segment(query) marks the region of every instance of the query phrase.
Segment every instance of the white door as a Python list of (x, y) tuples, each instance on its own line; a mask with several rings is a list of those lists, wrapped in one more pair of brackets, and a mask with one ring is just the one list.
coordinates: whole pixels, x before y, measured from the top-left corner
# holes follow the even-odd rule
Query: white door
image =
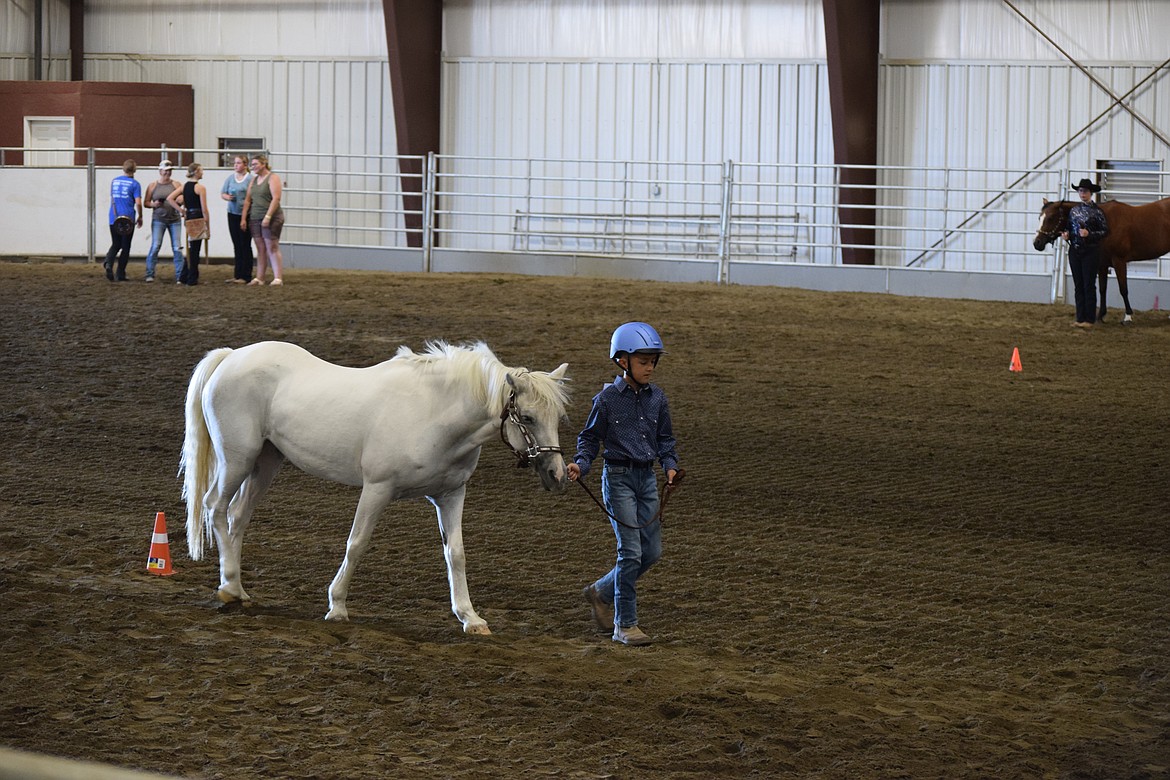
[(24, 154), (25, 166), (73, 166), (74, 128), (74, 117), (41, 117), (25, 116), (24, 121), (24, 146), (31, 150)]

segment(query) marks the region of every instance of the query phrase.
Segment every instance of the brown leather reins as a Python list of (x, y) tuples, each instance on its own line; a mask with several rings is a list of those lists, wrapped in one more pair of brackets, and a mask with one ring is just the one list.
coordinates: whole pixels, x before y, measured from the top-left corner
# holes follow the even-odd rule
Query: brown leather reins
[(639, 530), (647, 527), (655, 522), (662, 521), (667, 503), (670, 496), (682, 481), (685, 476), (685, 469), (678, 469), (673, 479), (664, 485), (661, 494), (658, 511), (651, 519), (641, 524), (633, 525), (625, 522), (611, 514), (605, 506), (595, 495), (582, 479), (578, 477), (576, 481), (586, 493), (610, 520), (630, 529)]

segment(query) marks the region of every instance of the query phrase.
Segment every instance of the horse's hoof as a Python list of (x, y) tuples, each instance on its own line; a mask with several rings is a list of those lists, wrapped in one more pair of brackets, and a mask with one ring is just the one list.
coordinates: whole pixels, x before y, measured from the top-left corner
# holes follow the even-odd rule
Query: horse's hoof
[(468, 625), (464, 627), (465, 633), (473, 635), (482, 636), (491, 635), (491, 632), (486, 623), (481, 625)]
[(326, 621), (341, 622), (345, 622), (349, 621), (347, 609), (332, 608), (326, 615), (325, 618)]
[(241, 603), (246, 605), (250, 603), (250, 598), (245, 594), (239, 596), (222, 589), (216, 591), (216, 596), (219, 601), (224, 604)]

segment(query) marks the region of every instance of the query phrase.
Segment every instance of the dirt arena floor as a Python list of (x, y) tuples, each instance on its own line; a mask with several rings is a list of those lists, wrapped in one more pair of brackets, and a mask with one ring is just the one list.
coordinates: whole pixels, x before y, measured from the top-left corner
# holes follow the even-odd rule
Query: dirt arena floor
[[(1138, 313), (1136, 326), (1073, 330), (1071, 308), (774, 289), (485, 275), (402, 275), (289, 270), (284, 289), (226, 286), (227, 266), (208, 268), (201, 286), (106, 282), (99, 267), (75, 264), (0, 263), (0, 594), (0, 745), (198, 778), (1170, 778), (1170, 323), (1165, 312)], [(206, 350), (270, 339), (293, 341), (338, 364), (369, 365), (429, 339), (485, 340), (506, 364), (548, 370), (567, 360), (575, 389), (561, 443), (571, 448), (594, 393), (614, 375), (605, 355), (612, 327), (633, 318), (659, 326), (670, 351), (655, 378), (670, 396), (687, 482), (668, 504), (663, 561), (641, 581), (639, 614), (655, 645), (634, 650), (595, 632), (579, 591), (613, 563), (612, 532), (580, 488), (550, 495), (497, 444), (488, 445), (469, 488), (464, 527), (472, 599), (495, 635), (468, 638), (452, 614), (434, 512), (424, 500), (391, 505), (352, 584), (349, 624), (325, 623), (326, 588), (340, 562), (358, 492), (284, 468), (253, 522), (244, 545), (244, 583), (256, 602), (248, 609), (215, 608), (216, 559), (188, 560), (177, 472), (187, 377)], [(145, 572), (155, 512), (166, 511), (177, 573), (164, 579)], [(1014, 346), (1021, 350), (1022, 373), (1007, 370)]]

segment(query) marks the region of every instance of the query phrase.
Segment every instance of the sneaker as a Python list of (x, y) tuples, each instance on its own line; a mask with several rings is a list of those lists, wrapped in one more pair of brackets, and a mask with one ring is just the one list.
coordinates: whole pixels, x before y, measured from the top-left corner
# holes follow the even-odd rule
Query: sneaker
[(636, 625), (635, 626), (627, 627), (616, 626), (613, 634), (613, 640), (631, 646), (644, 646), (652, 643), (652, 639), (647, 635)]
[(104, 269), (106, 278), (110, 281), (114, 281), (114, 274), (113, 267), (112, 263), (107, 259), (103, 264)]
[(148, 283), (152, 283), (156, 280), (153, 276), (148, 276), (146, 277), (145, 277), (144, 281)]
[(592, 616), (599, 630), (603, 632), (611, 632), (614, 627), (614, 616), (612, 604), (607, 604), (600, 596), (594, 586), (590, 585), (583, 590), (583, 597), (590, 607)]

